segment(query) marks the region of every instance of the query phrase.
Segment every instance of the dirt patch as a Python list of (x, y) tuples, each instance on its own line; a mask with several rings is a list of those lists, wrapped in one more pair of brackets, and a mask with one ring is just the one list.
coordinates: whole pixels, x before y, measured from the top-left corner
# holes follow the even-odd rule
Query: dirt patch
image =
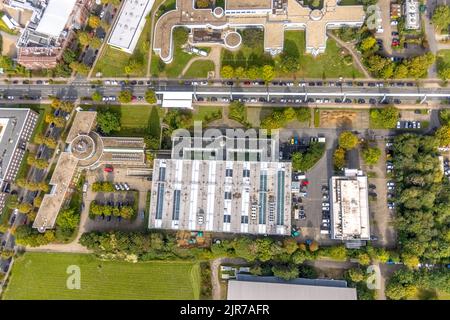
[(10, 58), (15, 58), (17, 55), (17, 50), (16, 43), (18, 39), (18, 36), (10, 35), (3, 32), (1, 32), (2, 42), (2, 55), (12, 57)]
[(335, 110), (320, 110), (320, 126), (326, 128), (341, 128), (345, 129), (362, 128), (368, 128), (368, 112), (363, 110), (359, 111)]

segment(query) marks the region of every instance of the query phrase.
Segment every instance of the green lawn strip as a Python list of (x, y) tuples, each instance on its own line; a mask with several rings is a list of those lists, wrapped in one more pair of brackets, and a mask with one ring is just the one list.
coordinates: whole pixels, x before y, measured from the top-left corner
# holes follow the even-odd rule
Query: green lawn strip
[(215, 66), (213, 61), (209, 60), (197, 60), (199, 61), (194, 61), (184, 75), (184, 78), (205, 78), (208, 76), (208, 72), (213, 71), (214, 71)]
[[(365, 76), (361, 72), (352, 65), (347, 65), (343, 60), (343, 56), (341, 53), (341, 49), (335, 41), (331, 39), (328, 39), (325, 53), (321, 54), (316, 57), (305, 53), (305, 35), (304, 31), (298, 31), (290, 30), (285, 32), (284, 50), (290, 55), (299, 58), (300, 70), (294, 75), (300, 78), (304, 77), (315, 78), (336, 78), (340, 77), (353, 78), (360, 78)], [(277, 57), (276, 62), (276, 68), (279, 77), (290, 77), (293, 75), (283, 73), (278, 66), (280, 57)]]
[(222, 107), (214, 106), (197, 106), (199, 107), (195, 107), (195, 111), (193, 114), (193, 121), (204, 121), (209, 117), (210, 117), (218, 112), (222, 112)]
[[(123, 299), (199, 299), (200, 289), (200, 270), (198, 264), (185, 262), (154, 262), (132, 263), (120, 261), (102, 261), (92, 255), (84, 254), (46, 253), (34, 253), (28, 252), (16, 260), (13, 267), (9, 284), (3, 296), (4, 300), (37, 299), (81, 299), (85, 300), (96, 299), (108, 300)], [(66, 284), (69, 276), (66, 269), (70, 266), (78, 266), (80, 271), (80, 289), (68, 289)]]
[(314, 109), (314, 127), (316, 128), (320, 127), (320, 110), (318, 109)]
[(449, 66), (450, 64), (450, 49), (444, 49), (446, 50), (441, 50), (437, 52), (437, 64), (438, 72), (442, 67), (446, 66)]
[(125, 68), (129, 63), (132, 60), (136, 61), (142, 64), (142, 67), (138, 68), (129, 74), (129, 76), (140, 77), (144, 77), (146, 74), (150, 44), (150, 39), (152, 19), (148, 17), (133, 54), (129, 54), (118, 49), (116, 49), (108, 45), (105, 45), (100, 58), (95, 66), (93, 73), (94, 77), (97, 72), (101, 72), (103, 77), (121, 77), (126, 76)]

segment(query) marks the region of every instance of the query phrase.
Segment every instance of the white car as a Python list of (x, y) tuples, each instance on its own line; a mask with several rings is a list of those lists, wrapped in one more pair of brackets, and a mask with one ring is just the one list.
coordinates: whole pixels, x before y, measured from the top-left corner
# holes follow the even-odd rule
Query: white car
[(399, 129), (401, 128), (401, 122), (399, 121), (398, 120), (396, 128)]
[(208, 82), (206, 81), (202, 81), (201, 80), (200, 85), (204, 86), (208, 85)]
[(300, 81), (299, 86), (304, 87), (306, 86), (306, 83), (305, 82), (301, 82)]

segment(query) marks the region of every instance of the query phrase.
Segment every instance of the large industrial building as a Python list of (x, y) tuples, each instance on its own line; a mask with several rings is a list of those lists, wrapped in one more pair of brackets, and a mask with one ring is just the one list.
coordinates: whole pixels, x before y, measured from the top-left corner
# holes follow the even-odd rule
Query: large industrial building
[[(327, 37), (327, 29), (336, 29), (344, 26), (357, 27), (364, 25), (365, 13), (362, 5), (348, 6), (339, 6), (337, 0), (325, 0), (322, 9), (311, 9), (301, 1), (295, 0), (253, 0), (249, 1), (233, 0), (225, 0), (225, 8), (217, 7), (213, 9), (196, 9), (193, 5), (193, 0), (176, 0), (176, 10), (171, 10), (160, 17), (155, 26), (155, 33), (153, 45), (154, 50), (166, 64), (173, 60), (173, 42), (172, 35), (174, 27), (183, 26), (188, 28), (194, 33), (205, 29), (205, 42), (222, 44), (226, 48), (232, 50), (238, 48), (242, 41), (241, 35), (236, 30), (244, 28), (264, 28), (264, 50), (273, 55), (281, 53), (284, 46), (284, 30), (306, 30), (306, 52), (316, 55), (325, 52)], [(217, 31), (221, 31), (221, 36), (212, 33)], [(203, 42), (201, 38), (198, 42)]]
[(20, 108), (0, 108), (0, 214), (4, 207), (7, 195), (4, 191), (8, 188), (9, 183), (13, 182), (15, 179), (24, 156), (27, 142), (29, 141), (32, 135), (38, 119), (38, 114), (30, 109)]
[(368, 192), (368, 182), (367, 178), (360, 170), (350, 170), (346, 169), (345, 176), (335, 176), (330, 179), (331, 224), (331, 239), (348, 241), (357, 240), (370, 240), (370, 226), (369, 215)]
[[(153, 228), (260, 234), (289, 235), (291, 230), (291, 179), (292, 169), (290, 163), (279, 162), (277, 155), (272, 151), (276, 149), (274, 141), (267, 139), (245, 139), (219, 137), (210, 139), (204, 138), (200, 140), (184, 138), (182, 142), (174, 140), (174, 147), (171, 159), (155, 159), (151, 197), (149, 228)], [(219, 141), (215, 146), (211, 140)]]
[(89, 8), (94, 0), (4, 0), (4, 6), (10, 9), (18, 12), (17, 17), (27, 16), (28, 20), (20, 28), (21, 34), (17, 43), (17, 62), (29, 69), (55, 68), (63, 52), (75, 35), (74, 31), (80, 29), (89, 15)]
[(61, 153), (50, 181), (52, 188), (49, 194), (45, 195), (38, 211), (37, 216), (33, 224), (33, 228), (37, 228), (41, 232), (54, 227), (58, 214), (68, 197), (69, 191), (71, 189), (75, 174), (78, 169), (94, 169), (103, 164), (138, 165), (144, 165), (145, 161), (144, 149), (145, 145), (144, 138), (102, 137), (94, 131), (95, 128), (97, 112), (93, 111), (79, 111), (76, 115), (66, 140), (66, 147), (65, 151)]
[(232, 300), (357, 300), (356, 288), (348, 288), (346, 281), (341, 280), (319, 279), (309, 279), (299, 278), (288, 281), (281, 280), (275, 277), (255, 276), (242, 274), (238, 274), (236, 280), (228, 280), (227, 300)]
[(146, 18), (153, 6), (155, 0), (124, 0), (119, 16), (114, 25), (108, 43), (110, 45), (125, 52), (132, 54), (135, 48), (146, 22)]

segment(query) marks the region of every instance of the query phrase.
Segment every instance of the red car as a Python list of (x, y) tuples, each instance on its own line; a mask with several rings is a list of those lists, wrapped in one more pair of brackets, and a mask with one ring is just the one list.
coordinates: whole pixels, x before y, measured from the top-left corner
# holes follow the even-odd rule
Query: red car
[(104, 168), (104, 172), (110, 173), (113, 172), (113, 167), (108, 167), (110, 166)]

